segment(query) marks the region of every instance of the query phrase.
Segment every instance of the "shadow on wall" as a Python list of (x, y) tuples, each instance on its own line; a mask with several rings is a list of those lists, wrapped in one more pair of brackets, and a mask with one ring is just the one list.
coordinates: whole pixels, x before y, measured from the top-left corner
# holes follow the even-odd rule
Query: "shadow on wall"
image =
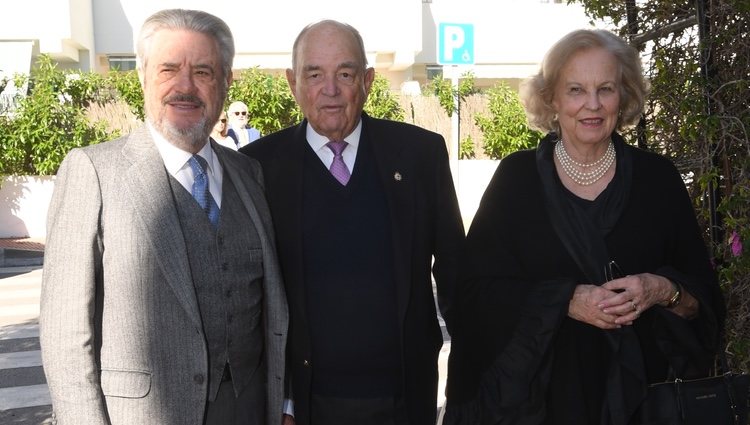
[(0, 183), (0, 238), (44, 238), (46, 231), (46, 222), (47, 210), (52, 196), (54, 176), (5, 176)]

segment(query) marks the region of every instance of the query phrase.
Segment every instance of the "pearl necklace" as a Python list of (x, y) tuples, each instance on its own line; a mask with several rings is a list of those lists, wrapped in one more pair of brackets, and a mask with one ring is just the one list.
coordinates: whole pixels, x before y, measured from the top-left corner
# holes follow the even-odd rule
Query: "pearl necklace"
[[(575, 183), (582, 186), (589, 186), (601, 179), (611, 167), (614, 163), (616, 158), (615, 151), (612, 141), (610, 140), (605, 154), (597, 160), (591, 163), (579, 163), (571, 158), (564, 147), (562, 138), (556, 144), (554, 152), (566, 175)], [(585, 171), (579, 171), (580, 167)]]

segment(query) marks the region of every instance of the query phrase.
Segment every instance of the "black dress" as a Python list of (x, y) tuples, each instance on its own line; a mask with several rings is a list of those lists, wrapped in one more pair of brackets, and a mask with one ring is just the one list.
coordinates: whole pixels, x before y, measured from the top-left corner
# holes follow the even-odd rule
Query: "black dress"
[[(613, 135), (618, 158), (615, 176), (605, 191), (592, 202), (581, 200), (564, 188), (555, 173), (551, 151), (557, 136), (548, 134), (536, 151), (520, 151), (503, 159), (485, 193), (467, 237), (449, 365), (445, 424), (628, 424), (645, 395), (646, 384), (666, 379), (670, 364), (683, 377), (705, 375), (710, 367), (724, 313), (724, 303), (683, 182), (675, 167), (663, 157), (626, 145), (618, 134)], [(678, 282), (700, 302), (699, 316), (689, 322), (658, 306), (645, 311), (632, 326), (606, 331), (567, 317), (568, 303), (577, 284), (600, 284), (605, 281), (608, 262), (615, 261), (623, 274), (654, 273)]]

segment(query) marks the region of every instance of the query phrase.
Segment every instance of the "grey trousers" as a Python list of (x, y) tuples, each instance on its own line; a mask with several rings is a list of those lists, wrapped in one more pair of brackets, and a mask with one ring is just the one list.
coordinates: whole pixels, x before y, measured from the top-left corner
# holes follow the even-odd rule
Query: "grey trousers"
[(204, 425), (265, 425), (266, 392), (262, 373), (256, 373), (251, 382), (236, 398), (231, 380), (221, 382), (216, 399), (212, 402), (208, 402)]

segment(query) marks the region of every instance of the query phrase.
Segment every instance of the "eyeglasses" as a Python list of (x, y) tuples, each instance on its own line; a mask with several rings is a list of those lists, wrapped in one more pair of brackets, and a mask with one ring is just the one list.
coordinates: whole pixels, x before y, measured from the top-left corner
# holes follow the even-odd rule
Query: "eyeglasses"
[(626, 275), (622, 271), (617, 263), (612, 259), (604, 268), (604, 272), (606, 281), (610, 281), (616, 279), (624, 277)]
[(221, 123), (226, 123), (227, 121), (227, 119), (225, 118), (223, 118), (221, 119), (220, 120)]
[(237, 116), (241, 115), (245, 116), (247, 115), (247, 111), (241, 111), (243, 112), (237, 111), (233, 113)]

